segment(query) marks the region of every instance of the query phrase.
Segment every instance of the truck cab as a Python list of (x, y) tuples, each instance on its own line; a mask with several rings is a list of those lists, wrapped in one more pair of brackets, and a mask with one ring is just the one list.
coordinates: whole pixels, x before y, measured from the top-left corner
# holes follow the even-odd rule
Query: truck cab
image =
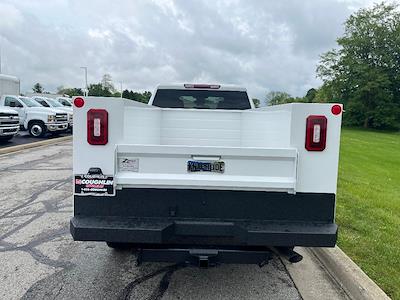
[(31, 136), (38, 137), (44, 136), (46, 132), (57, 133), (67, 130), (68, 126), (68, 118), (67, 113), (50, 108), (43, 107), (35, 101), (27, 97), (12, 95), (3, 95), (0, 99), (0, 106), (4, 106), (9, 107), (18, 112), (20, 127), (28, 131)]
[(2, 141), (6, 141), (12, 139), (19, 131), (19, 126), (20, 128), (19, 121), (18, 112), (12, 109), (0, 106), (0, 142)]
[(79, 241), (102, 241), (115, 248), (128, 244), (140, 250), (140, 261), (194, 262), (202, 266), (222, 262), (261, 263), (268, 258), (267, 250), (272, 247), (293, 254), (293, 247), (332, 247), (336, 245), (338, 227), (335, 223), (335, 209), (342, 104), (295, 103), (259, 108), (255, 108), (245, 88), (212, 84), (184, 84), (180, 85), (161, 85), (157, 87), (148, 105), (126, 99), (98, 97), (74, 97), (75, 128), (73, 142), (74, 212), (70, 227), (73, 238)]
[(39, 96), (34, 96), (31, 98), (43, 106), (59, 110), (64, 112), (68, 114), (68, 129), (72, 129), (73, 127), (73, 111), (72, 107), (68, 107), (63, 105), (56, 100), (55, 99)]

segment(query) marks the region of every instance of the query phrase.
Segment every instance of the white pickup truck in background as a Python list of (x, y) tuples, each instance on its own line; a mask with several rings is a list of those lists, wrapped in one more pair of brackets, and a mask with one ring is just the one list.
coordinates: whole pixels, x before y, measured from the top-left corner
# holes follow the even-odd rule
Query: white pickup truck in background
[(36, 96), (32, 96), (32, 98), (30, 98), (34, 100), (43, 106), (59, 110), (60, 111), (67, 113), (68, 117), (68, 128), (71, 129), (73, 128), (73, 111), (72, 107), (67, 107), (58, 102), (56, 99), (46, 98), (48, 97)]
[(82, 241), (103, 241), (112, 247), (122, 247), (128, 244), (140, 250), (139, 261), (156, 261), (195, 262), (202, 266), (222, 262), (248, 263), (268, 261), (271, 246), (287, 254), (292, 262), (298, 261), (299, 257), (293, 250), (294, 246), (334, 247), (337, 237), (337, 226), (334, 221), (342, 108), (341, 104), (311, 104), (295, 103), (255, 109), (244, 88), (216, 85), (186, 84), (158, 86), (148, 105), (125, 99), (96, 97), (75, 97), (74, 102), (75, 127), (73, 142), (74, 216), (71, 220), (71, 232), (74, 239)]
[(68, 117), (67, 113), (51, 108), (43, 107), (35, 101), (28, 97), (12, 95), (3, 95), (0, 99), (0, 106), (9, 107), (18, 112), (20, 125), (23, 129), (28, 131), (31, 136), (38, 137), (43, 136), (48, 132), (55, 134), (67, 130), (68, 126)]
[(18, 114), (16, 111), (9, 108), (3, 107), (0, 106), (0, 142), (2, 141), (6, 141), (12, 139), (19, 131), (20, 126), (19, 123), (19, 119)]

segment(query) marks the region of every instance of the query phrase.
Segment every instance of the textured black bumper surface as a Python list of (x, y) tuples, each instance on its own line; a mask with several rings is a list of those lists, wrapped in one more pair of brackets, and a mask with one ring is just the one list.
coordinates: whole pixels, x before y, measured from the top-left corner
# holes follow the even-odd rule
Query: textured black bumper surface
[(334, 246), (337, 238), (337, 227), (334, 221), (335, 196), (331, 194), (301, 194), (292, 195), (284, 193), (239, 191), (182, 190), (168, 189), (123, 189), (114, 197), (75, 196), (75, 216), (71, 220), (71, 233), (75, 240), (92, 241), (127, 242), (139, 244), (153, 244), (215, 246)]

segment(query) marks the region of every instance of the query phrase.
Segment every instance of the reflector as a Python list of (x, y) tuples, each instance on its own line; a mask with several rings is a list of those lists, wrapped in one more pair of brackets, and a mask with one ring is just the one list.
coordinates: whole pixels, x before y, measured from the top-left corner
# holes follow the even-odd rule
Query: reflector
[(83, 107), (84, 103), (84, 99), (79, 97), (78, 97), (74, 99), (74, 105), (79, 108)]

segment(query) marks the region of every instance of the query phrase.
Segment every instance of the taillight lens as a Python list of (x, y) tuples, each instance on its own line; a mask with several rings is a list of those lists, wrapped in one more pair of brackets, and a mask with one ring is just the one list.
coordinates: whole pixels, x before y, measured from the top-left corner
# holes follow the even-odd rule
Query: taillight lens
[(326, 146), (327, 124), (327, 118), (324, 116), (312, 115), (307, 118), (306, 127), (306, 137), (305, 148), (309, 151), (323, 151)]
[(94, 145), (106, 145), (108, 142), (108, 112), (103, 109), (90, 109), (87, 113), (87, 140), (89, 144)]

